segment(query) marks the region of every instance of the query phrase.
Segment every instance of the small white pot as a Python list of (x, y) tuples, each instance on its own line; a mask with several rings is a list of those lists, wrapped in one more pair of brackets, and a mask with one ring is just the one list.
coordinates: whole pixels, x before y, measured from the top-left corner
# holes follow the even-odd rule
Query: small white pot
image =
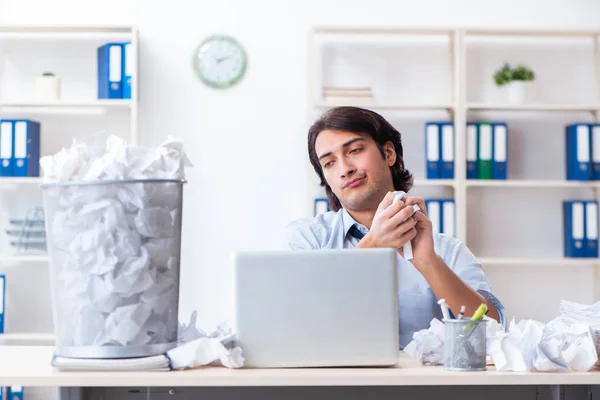
[(514, 104), (521, 104), (525, 103), (528, 99), (531, 85), (531, 81), (512, 81), (506, 85), (507, 94), (509, 103)]
[(35, 91), (35, 100), (41, 102), (52, 102), (59, 101), (60, 97), (60, 78), (53, 76), (36, 76)]

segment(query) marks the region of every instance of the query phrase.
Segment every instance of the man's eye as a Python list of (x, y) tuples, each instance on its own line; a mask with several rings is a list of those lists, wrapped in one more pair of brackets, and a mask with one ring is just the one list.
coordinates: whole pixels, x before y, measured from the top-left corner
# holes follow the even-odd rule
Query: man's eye
[(327, 168), (331, 166), (332, 162), (330, 161), (328, 162), (323, 165), (323, 168)]
[(350, 153), (353, 154), (357, 153), (361, 150), (363, 149), (361, 148), (356, 148), (352, 150), (351, 149)]

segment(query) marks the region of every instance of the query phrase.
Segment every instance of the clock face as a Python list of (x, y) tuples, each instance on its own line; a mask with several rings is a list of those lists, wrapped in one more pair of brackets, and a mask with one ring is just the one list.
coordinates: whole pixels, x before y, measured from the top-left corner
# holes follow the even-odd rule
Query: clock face
[(207, 85), (214, 88), (226, 88), (235, 84), (241, 79), (245, 72), (247, 62), (245, 53), (241, 45), (231, 37), (223, 35), (216, 35), (208, 38), (199, 45), (194, 55), (193, 65), (197, 75)]

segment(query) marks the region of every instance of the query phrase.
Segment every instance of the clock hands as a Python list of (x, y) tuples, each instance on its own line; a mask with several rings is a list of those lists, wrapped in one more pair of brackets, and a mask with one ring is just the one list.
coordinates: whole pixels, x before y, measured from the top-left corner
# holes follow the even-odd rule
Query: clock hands
[(220, 63), (226, 60), (232, 58), (234, 54), (232, 53), (227, 56), (219, 58), (215, 58), (215, 61), (218, 63)]

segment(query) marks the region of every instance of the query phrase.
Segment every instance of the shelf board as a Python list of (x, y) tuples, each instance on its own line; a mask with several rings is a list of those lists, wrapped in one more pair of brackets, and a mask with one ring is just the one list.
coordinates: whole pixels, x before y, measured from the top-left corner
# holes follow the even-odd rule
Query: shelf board
[(418, 187), (427, 186), (446, 186), (453, 187), (456, 185), (455, 180), (451, 179), (415, 179), (414, 182), (414, 186)]
[(7, 341), (55, 341), (55, 335), (52, 333), (20, 333), (6, 333), (0, 334), (0, 341), (6, 340)]
[(354, 106), (367, 109), (380, 110), (449, 110), (453, 110), (453, 104), (404, 104), (382, 103), (354, 103), (350, 102), (346, 103), (338, 103), (320, 102), (314, 104), (314, 108), (331, 108), (341, 106)]
[(466, 187), (487, 187), (510, 188), (589, 188), (600, 187), (600, 181), (591, 181), (587, 182), (583, 181), (553, 180), (478, 180), (470, 179), (466, 181)]
[(96, 99), (98, 100), (82, 101), (69, 101), (47, 102), (34, 102), (36, 101), (29, 102), (25, 101), (7, 102), (1, 102), (0, 107), (5, 108), (5, 107), (24, 108), (37, 108), (41, 107), (48, 108), (79, 108), (102, 107), (115, 107), (126, 108), (130, 107), (132, 103), (132, 99)]
[(27, 40), (30, 39), (57, 39), (76, 40), (99, 39), (108, 39), (112, 38), (119, 39), (130, 39), (136, 30), (134, 26), (121, 26), (117, 25), (111, 26), (79, 26), (57, 25), (0, 25), (0, 40), (7, 39)]
[(474, 110), (485, 110), (508, 111), (571, 111), (594, 112), (600, 111), (600, 104), (534, 104), (536, 103), (528, 104), (513, 104), (491, 103), (487, 103), (467, 102), (467, 109)]
[(13, 185), (17, 184), (19, 185), (23, 184), (32, 185), (38, 185), (42, 183), (43, 183), (43, 178), (39, 177), (0, 177), (0, 186), (5, 185)]
[(344, 26), (317, 26), (313, 28), (313, 32), (319, 34), (339, 34), (352, 35), (356, 34), (361, 35), (369, 35), (373, 34), (377, 35), (381, 34), (402, 35), (447, 35), (451, 34), (456, 30), (436, 27), (420, 27), (416, 28), (404, 27), (387, 27), (383, 26), (379, 27)]
[(536, 29), (538, 30), (530, 29), (487, 29), (468, 28), (464, 31), (466, 35), (488, 36), (536, 36), (559, 37), (592, 37), (600, 35), (600, 31), (596, 30), (589, 30), (585, 29), (581, 30), (565, 30), (559, 29), (555, 30), (545, 29)]
[(526, 266), (569, 266), (573, 265), (578, 266), (585, 266), (600, 265), (600, 258), (516, 258), (494, 257), (481, 257), (477, 260), (485, 267), (495, 265), (504, 265), (517, 266), (521, 265)]
[(48, 263), (49, 259), (47, 255), (14, 255), (12, 256), (0, 256), (0, 264), (6, 263), (10, 264), (23, 263)]

